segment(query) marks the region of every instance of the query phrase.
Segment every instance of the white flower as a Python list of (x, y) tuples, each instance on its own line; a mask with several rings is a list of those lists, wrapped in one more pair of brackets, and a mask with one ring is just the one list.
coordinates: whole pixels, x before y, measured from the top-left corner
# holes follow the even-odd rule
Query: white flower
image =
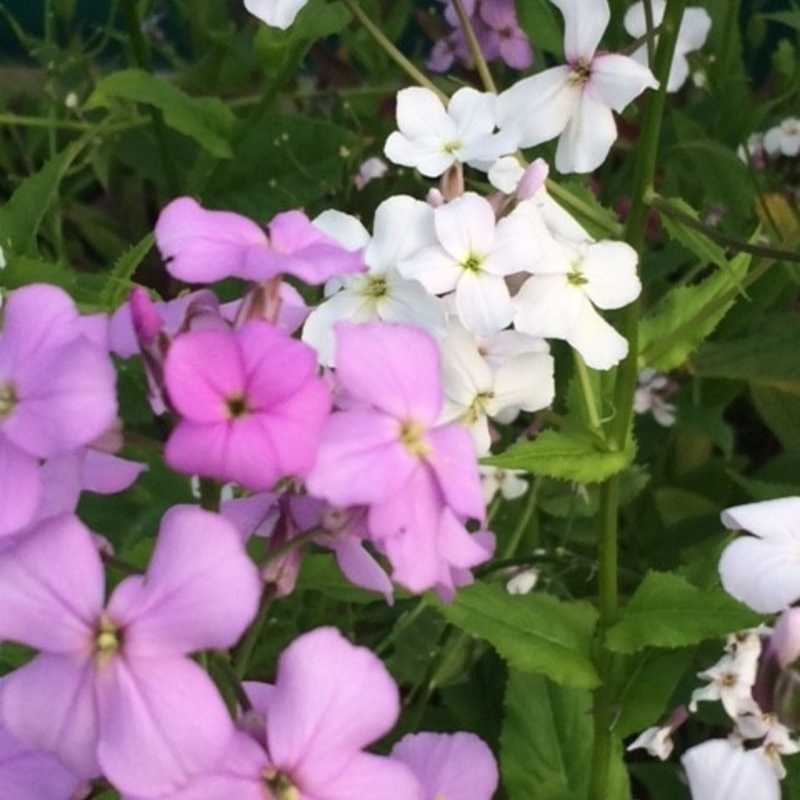
[(627, 56), (596, 52), (611, 15), (607, 0), (551, 0), (564, 15), (566, 65), (546, 70), (517, 82), (498, 97), (498, 121), (501, 128), (510, 125), (522, 131), (520, 145), (528, 148), (559, 136), (555, 165), (561, 173), (593, 171), (604, 161), (618, 133), (612, 111), (620, 112), (636, 97), (648, 88), (657, 88), (658, 83), (649, 70)]
[(328, 298), (310, 314), (305, 323), (302, 338), (316, 349), (321, 363), (331, 366), (334, 359), (333, 325), (339, 320), (346, 319), (359, 323), (378, 318), (392, 322), (404, 322), (424, 328), (437, 338), (443, 337), (446, 329), (446, 316), (443, 302), (430, 294), (418, 281), (401, 276), (396, 267), (399, 261), (436, 241), (433, 223), (433, 210), (423, 202), (401, 195), (388, 198), (376, 209), (372, 239), (360, 222), (348, 215), (330, 211), (315, 219), (314, 224), (352, 251), (364, 247), (364, 260), (369, 272), (346, 275), (328, 282), (325, 291)]
[(743, 641), (743, 645), (726, 654), (712, 667), (698, 674), (699, 677), (709, 681), (707, 685), (694, 691), (689, 706), (690, 711), (695, 712), (699, 701), (720, 701), (726, 712), (733, 720), (749, 714), (761, 715), (761, 711), (752, 696), (752, 688), (755, 682), (761, 649), (759, 638), (756, 645), (748, 638)]
[(527, 279), (513, 299), (515, 329), (536, 337), (564, 339), (579, 352), (588, 366), (600, 370), (608, 369), (624, 358), (628, 350), (628, 342), (598, 314), (595, 308), (614, 309), (627, 305), (637, 297), (641, 289), (636, 270), (638, 259), (635, 251), (625, 243), (609, 241), (569, 241), (550, 237), (542, 242), (544, 256), (536, 266), (534, 275)]
[(538, 239), (528, 221), (516, 211), (496, 222), (493, 208), (485, 198), (474, 193), (467, 193), (434, 210), (434, 219), (438, 244), (424, 249), (399, 264), (398, 269), (404, 276), (418, 280), (434, 295), (455, 291), (455, 306), (461, 323), (471, 332), (479, 336), (490, 336), (508, 325), (514, 313), (508, 289), (503, 277), (533, 268), (539, 256)]
[(651, 413), (658, 424), (664, 427), (671, 427), (676, 422), (676, 409), (675, 405), (666, 401), (664, 393), (670, 389), (670, 382), (668, 376), (649, 368), (640, 371), (637, 382), (637, 387), (634, 397), (634, 412), (640, 414)]
[(780, 611), (800, 599), (800, 497), (787, 497), (738, 506), (723, 511), (721, 521), (728, 529), (745, 531), (754, 535), (737, 537), (724, 551), (718, 564), (723, 587), (729, 594), (760, 613), (772, 613)]
[(529, 474), (522, 470), (508, 469), (486, 465), (479, 465), (479, 470), (485, 505), (490, 504), (498, 492), (505, 500), (517, 499), (525, 494), (528, 488), (528, 481), (523, 476)]
[(308, 0), (244, 0), (245, 7), (249, 12), (268, 25), (282, 29), (286, 29), (291, 26), (300, 10), (307, 4)]
[(800, 745), (790, 738), (788, 729), (774, 718), (769, 718), (770, 725), (760, 750), (771, 766), (779, 779), (786, 777), (786, 770), (782, 762), (781, 755), (793, 755), (800, 752)]
[[(681, 88), (689, 75), (689, 65), (685, 55), (699, 49), (704, 45), (711, 27), (712, 21), (707, 11), (700, 7), (685, 8), (678, 34), (667, 84), (667, 92), (674, 92)], [(629, 35), (635, 38), (643, 37), (647, 32), (647, 27), (644, 9), (644, 3), (640, 0), (628, 9), (624, 18), (624, 26)], [(654, 26), (661, 25), (666, 7), (666, 0), (650, 0)], [(647, 65), (648, 52), (645, 45), (633, 52), (632, 57), (643, 65)]]
[(763, 145), (766, 152), (771, 156), (783, 155), (789, 157), (796, 157), (800, 151), (800, 120), (793, 118), (786, 118), (778, 126), (771, 128), (764, 134)]
[(778, 778), (766, 758), (757, 750), (745, 750), (739, 745), (724, 739), (712, 739), (689, 749), (681, 759), (686, 772), (693, 800), (761, 800), (780, 800), (780, 787)]
[(534, 411), (550, 405), (554, 396), (554, 361), (547, 352), (529, 352), (514, 356), (496, 370), (492, 370), (482, 356), (474, 339), (456, 320), (451, 320), (447, 336), (441, 345), (443, 385), (445, 401), (441, 417), (443, 422), (457, 421), (469, 428), (473, 436), (479, 456), (489, 453), (491, 442), (488, 423), (488, 417), (495, 417), (508, 409)]
[(388, 165), (381, 159), (377, 157), (370, 157), (360, 164), (357, 174), (354, 176), (353, 181), (357, 189), (361, 190), (370, 182), (384, 176), (388, 169)]
[(446, 108), (435, 92), (423, 87), (411, 87), (398, 91), (396, 114), (398, 129), (388, 137), (384, 150), (386, 157), (394, 163), (415, 168), (426, 177), (437, 177), (443, 174), (455, 163), (464, 163), (485, 170), (501, 156), (513, 153), (518, 145), (518, 132), (510, 128), (496, 133), (496, 96), (465, 87), (454, 93)]
[(662, 726), (655, 726), (648, 728), (639, 735), (631, 744), (627, 746), (626, 750), (630, 751), (636, 749), (645, 749), (650, 755), (658, 758), (663, 761), (668, 759), (673, 750), (674, 746), (671, 736), (674, 728), (669, 724)]
[(539, 570), (532, 568), (526, 568), (518, 571), (506, 582), (506, 591), (512, 595), (523, 595), (528, 594), (535, 588), (539, 578)]

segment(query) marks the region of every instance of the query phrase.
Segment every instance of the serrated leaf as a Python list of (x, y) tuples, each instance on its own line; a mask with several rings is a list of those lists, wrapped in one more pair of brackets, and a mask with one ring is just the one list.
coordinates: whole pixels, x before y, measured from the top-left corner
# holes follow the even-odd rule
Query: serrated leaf
[(231, 158), (233, 154), (229, 140), (234, 124), (234, 115), (223, 102), (216, 98), (190, 96), (167, 80), (138, 69), (130, 69), (113, 73), (100, 80), (84, 106), (88, 109), (109, 105), (118, 100), (126, 100), (153, 106), (162, 112), (166, 125), (191, 138), (207, 151), (218, 158)]
[[(593, 734), (592, 695), (588, 690), (558, 686), (542, 676), (512, 671), (509, 676), (504, 704), (505, 716), (500, 745), (500, 764), (504, 786), (510, 800), (584, 800), (588, 796), (592, 764)], [(612, 746), (608, 794), (609, 800), (629, 800), (630, 788), (620, 740), (615, 737)]]
[(594, 687), (599, 680), (590, 656), (597, 613), (592, 606), (582, 603), (567, 603), (545, 594), (511, 595), (495, 585), (477, 584), (460, 591), (452, 603), (439, 605), (438, 610), (450, 622), (468, 633), (487, 640), (514, 669), (544, 674), (560, 684), (583, 687)]
[(632, 462), (635, 455), (635, 445), (629, 436), (626, 451), (601, 450), (598, 442), (588, 435), (579, 432), (546, 430), (537, 435), (535, 439), (513, 445), (502, 454), (483, 459), (482, 463), (509, 469), (519, 469), (538, 475), (587, 483), (600, 482), (622, 471)]
[(714, 330), (733, 304), (741, 281), (747, 273), (752, 259), (748, 254), (741, 253), (730, 261), (727, 269), (719, 269), (696, 285), (678, 287), (669, 291), (656, 307), (640, 324), (640, 365), (666, 371), (682, 365), (690, 354), (696, 350)]
[(722, 589), (702, 590), (692, 585), (678, 575), (671, 573), (648, 572), (625, 609), (622, 619), (608, 631), (606, 642), (609, 649), (623, 653), (633, 653), (649, 646), (671, 648), (693, 645), (710, 638), (723, 636), (731, 632), (756, 625), (761, 621), (762, 617), (729, 596)]
[[(728, 259), (723, 248), (700, 231), (687, 225), (667, 214), (661, 214), (661, 221), (667, 234), (697, 256), (702, 263), (711, 263), (723, 269), (728, 269)], [(677, 198), (669, 198), (669, 204), (696, 221), (700, 222), (697, 212), (687, 203)]]
[(106, 311), (111, 311), (117, 308), (125, 299), (133, 285), (132, 278), (139, 265), (151, 250), (154, 242), (154, 233), (148, 233), (137, 243), (124, 252), (116, 261), (106, 282), (101, 298), (101, 305)]
[(13, 258), (19, 256), (37, 257), (38, 253), (36, 247), (36, 237), (45, 215), (56, 198), (59, 186), (68, 169), (85, 145), (85, 138), (70, 145), (49, 161), (36, 173), (24, 179), (15, 190), (10, 198), (0, 209), (0, 245), (10, 266)]

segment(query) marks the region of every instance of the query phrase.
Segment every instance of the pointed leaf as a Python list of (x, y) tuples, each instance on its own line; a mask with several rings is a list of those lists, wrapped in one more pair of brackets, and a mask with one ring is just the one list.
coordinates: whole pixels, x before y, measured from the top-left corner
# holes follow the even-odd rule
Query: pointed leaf
[(597, 685), (598, 677), (590, 657), (597, 611), (588, 604), (563, 602), (546, 594), (510, 595), (496, 585), (476, 584), (459, 592), (453, 603), (438, 605), (438, 610), (452, 623), (461, 629), (492, 644), (499, 654), (515, 669), (545, 674), (553, 680), (564, 685), (590, 687)]

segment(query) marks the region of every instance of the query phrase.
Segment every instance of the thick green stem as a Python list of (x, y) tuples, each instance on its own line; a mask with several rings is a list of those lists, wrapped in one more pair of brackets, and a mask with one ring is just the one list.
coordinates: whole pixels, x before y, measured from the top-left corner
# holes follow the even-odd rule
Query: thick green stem
[(264, 589), (256, 618), (244, 636), (235, 653), (232, 668), (237, 680), (241, 681), (246, 675), (251, 658), (263, 628), (268, 618), (270, 609), (275, 596), (275, 590), (271, 585)]
[[(595, 651), (595, 660), (601, 682), (594, 695), (594, 740), (589, 792), (589, 800), (609, 800), (611, 767), (614, 745), (613, 731), (614, 699), (611, 683), (613, 658), (604, 643), (606, 632), (617, 618), (619, 600), (618, 577), (618, 551), (620, 476), (616, 474), (604, 484), (601, 493), (601, 528), (598, 545), (598, 627)], [(625, 227), (625, 240), (641, 255), (644, 243), (647, 211), (646, 199), (651, 192), (656, 168), (661, 125), (664, 112), (667, 82), (678, 32), (687, 0), (668, 0), (661, 28), (655, 57), (654, 72), (660, 83), (658, 91), (649, 93), (645, 101), (641, 133), (637, 147), (631, 210)], [(615, 417), (609, 426), (607, 444), (611, 450), (624, 450), (630, 433), (634, 396), (638, 373), (638, 331), (640, 312), (639, 302), (634, 302), (621, 311), (619, 328), (629, 343), (628, 354), (618, 367), (614, 397)]]
[(409, 77), (419, 85), (431, 90), (446, 104), (449, 98), (396, 47), (364, 11), (356, 0), (341, 0), (352, 15), (367, 31), (381, 47)]

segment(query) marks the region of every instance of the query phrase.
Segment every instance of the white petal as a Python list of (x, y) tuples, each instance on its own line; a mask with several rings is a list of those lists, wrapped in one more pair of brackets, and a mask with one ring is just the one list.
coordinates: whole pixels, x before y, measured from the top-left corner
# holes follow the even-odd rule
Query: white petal
[(495, 388), (495, 396), (488, 410), (491, 417), (506, 408), (516, 408), (531, 412), (548, 407), (553, 401), (555, 392), (554, 377), (554, 360), (549, 354), (532, 353), (514, 358), (496, 371), (494, 384)]
[(555, 163), (557, 170), (562, 173), (588, 173), (601, 166), (617, 136), (617, 130), (611, 109), (585, 90), (580, 97), (579, 106), (558, 141)]
[(479, 336), (489, 336), (502, 329), (510, 323), (514, 314), (514, 310), (505, 282), (501, 277), (488, 274), (465, 271), (460, 279), (456, 288), (456, 305), (461, 322), (467, 330)]
[(470, 87), (464, 87), (455, 92), (448, 105), (448, 112), (455, 124), (460, 139), (467, 140), (492, 133), (495, 127), (497, 95), (484, 93)]
[(388, 198), (376, 208), (373, 226), (373, 238), (365, 252), (365, 262), (372, 268), (384, 271), (391, 267), (396, 267), (398, 263), (424, 247), (437, 244), (433, 217), (433, 209), (426, 203), (409, 196), (398, 195)]
[(297, 14), (306, 4), (309, 0), (244, 0), (245, 8), (252, 14), (268, 25), (282, 29), (286, 29), (291, 26)]
[(685, 10), (678, 36), (678, 41), (676, 48), (683, 54), (700, 49), (706, 42), (712, 23), (711, 17), (703, 7), (692, 7)]
[(388, 138), (384, 148), (384, 155), (393, 163), (414, 168), (427, 177), (437, 177), (443, 174), (456, 160), (455, 156), (443, 148), (442, 139), (435, 136), (420, 137), (411, 139), (401, 133), (394, 131)]
[(594, 305), (603, 309), (617, 309), (629, 304), (640, 295), (641, 285), (636, 270), (638, 259), (636, 251), (625, 242), (605, 241), (588, 245), (579, 269), (580, 273), (587, 281), (583, 289)]
[(454, 290), (464, 271), (459, 262), (439, 245), (436, 245), (422, 249), (411, 257), (400, 262), (397, 266), (397, 270), (403, 277), (416, 280), (420, 283), (432, 294), (442, 294)]
[(456, 127), (441, 101), (432, 90), (422, 87), (411, 87), (399, 90), (396, 100), (396, 116), (398, 128), (402, 134), (412, 140), (433, 136), (445, 140), (455, 138), (457, 131)]
[(346, 249), (352, 251), (361, 249), (366, 247), (371, 239), (369, 233), (360, 220), (355, 216), (333, 209), (329, 209), (318, 215), (312, 222), (314, 226), (334, 239)]
[(595, 58), (591, 66), (591, 75), (583, 90), (601, 103), (619, 113), (647, 88), (658, 88), (658, 83), (648, 68), (629, 57), (616, 54), (605, 54)]
[(568, 65), (549, 69), (521, 80), (499, 95), (498, 102), (498, 124), (501, 129), (512, 123), (521, 132), (520, 147), (530, 147), (552, 139), (559, 135), (567, 125), (576, 108), (582, 88), (570, 78), (572, 70)]
[(379, 300), (377, 306), (380, 318), (390, 322), (402, 322), (412, 324), (425, 329), (439, 340), (444, 336), (446, 328), (446, 315), (443, 302), (438, 298), (430, 294), (418, 281), (404, 279), (396, 273), (388, 273), (387, 278), (387, 294)]
[(485, 198), (472, 192), (468, 192), (435, 210), (434, 221), (438, 239), (442, 247), (455, 259), (462, 264), (471, 256), (485, 256), (492, 250), (495, 237), (495, 215), (491, 205)]
[(732, 507), (723, 511), (721, 517), (722, 524), (727, 528), (733, 530), (744, 530), (768, 540), (797, 542), (800, 548), (800, 497), (786, 497)]
[(719, 570), (723, 588), (734, 597), (760, 613), (773, 613), (782, 610), (800, 598), (800, 542), (787, 540), (779, 541), (768, 541), (749, 536), (742, 536), (727, 546), (720, 559)]
[(564, 17), (565, 25), (565, 40), (564, 44), (565, 56), (569, 62), (573, 63), (579, 60), (590, 61), (593, 56), (608, 25), (610, 18), (610, 11), (607, 0), (551, 0), (559, 9)]
[(607, 322), (594, 309), (587, 299), (579, 319), (570, 331), (567, 340), (581, 355), (588, 367), (598, 370), (605, 370), (609, 369), (618, 363), (628, 354), (628, 342)]
[(691, 748), (682, 756), (681, 760), (686, 771), (693, 800), (776, 800), (780, 800), (780, 787), (778, 779), (767, 760), (756, 750), (747, 751), (725, 739), (711, 739)]
[(569, 284), (566, 275), (534, 275), (525, 282), (513, 300), (515, 310), (514, 327), (519, 331), (536, 337), (566, 339), (571, 329), (575, 326), (584, 306), (588, 301), (580, 289)]

